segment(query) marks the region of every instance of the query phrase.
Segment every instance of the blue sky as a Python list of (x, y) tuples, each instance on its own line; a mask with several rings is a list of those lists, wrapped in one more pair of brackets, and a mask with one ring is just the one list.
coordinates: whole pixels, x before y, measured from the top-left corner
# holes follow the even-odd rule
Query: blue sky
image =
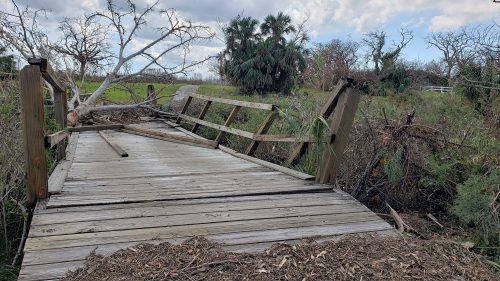
[[(351, 38), (358, 41), (365, 33), (378, 29), (386, 31), (390, 40), (397, 40), (400, 28), (405, 27), (413, 31), (415, 36), (402, 55), (409, 60), (420, 60), (424, 62), (439, 58), (440, 52), (427, 46), (424, 39), (430, 32), (440, 32), (454, 30), (468, 25), (485, 24), (500, 24), (500, 5), (490, 0), (302, 0), (160, 0), (159, 8), (175, 8), (181, 17), (212, 27), (217, 32), (217, 21), (226, 22), (240, 13), (261, 20), (267, 15), (282, 11), (290, 15), (296, 24), (308, 18), (307, 27), (312, 38), (311, 43), (328, 41), (335, 38), (342, 39)], [(50, 11), (50, 17), (39, 23), (46, 30), (50, 38), (57, 41), (59, 36), (57, 29), (58, 22), (65, 16), (70, 15), (76, 16), (104, 9), (106, 1), (102, 0), (16, 0), (22, 5), (27, 5), (37, 9), (44, 8)], [(223, 42), (216, 40), (194, 46), (189, 58), (196, 59), (219, 52), (223, 47)], [(145, 31), (132, 42), (136, 47), (151, 39), (152, 33)], [(0, 8), (9, 12), (12, 7), (9, 0), (0, 0)], [(169, 54), (164, 60), (175, 62), (180, 59), (177, 54)], [(154, 0), (134, 1), (139, 8)], [(208, 72), (208, 67), (204, 66), (194, 71), (204, 73)], [(141, 65), (138, 60), (135, 65)], [(152, 20), (155, 24), (160, 21)], [(124, 0), (114, 0), (119, 2)]]

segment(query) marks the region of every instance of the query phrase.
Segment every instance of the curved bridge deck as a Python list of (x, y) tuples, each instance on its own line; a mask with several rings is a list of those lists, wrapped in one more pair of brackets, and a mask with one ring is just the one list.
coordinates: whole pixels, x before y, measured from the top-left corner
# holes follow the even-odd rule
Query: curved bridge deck
[[(159, 140), (117, 131), (106, 131), (109, 137), (130, 155), (126, 158), (120, 157), (97, 132), (74, 133), (72, 162), (67, 163), (67, 172), (62, 191), (51, 196), (49, 200), (39, 203), (33, 217), (28, 239), (24, 248), (25, 254), (19, 280), (56, 280), (64, 276), (66, 271), (80, 267), (90, 252), (105, 254), (140, 243), (180, 242), (187, 238), (200, 235), (221, 242), (230, 251), (256, 251), (264, 249), (277, 242), (292, 243), (311, 236), (329, 239), (339, 235), (353, 233), (367, 233), (394, 234), (392, 227), (350, 196), (310, 180), (304, 180), (234, 156), (218, 149), (210, 149)], [(187, 135), (162, 123), (146, 123), (147, 127), (181, 135)]]

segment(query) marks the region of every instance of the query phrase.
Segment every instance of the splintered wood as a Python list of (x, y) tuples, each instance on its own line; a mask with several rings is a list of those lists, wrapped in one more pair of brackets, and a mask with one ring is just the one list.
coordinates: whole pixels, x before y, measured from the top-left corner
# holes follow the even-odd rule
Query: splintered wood
[[(302, 179), (304, 174), (287, 174), (244, 157), (237, 157), (218, 149), (211, 149), (116, 131), (106, 131), (107, 138), (127, 152), (129, 157), (123, 158), (95, 131), (79, 132), (75, 151), (59, 194), (53, 194), (43, 208), (38, 208), (34, 213), (28, 239), (24, 249), (25, 254), (19, 280), (57, 280), (64, 276), (66, 271), (83, 266), (85, 258), (93, 251), (98, 254), (106, 254), (144, 242), (153, 243), (168, 242), (179, 243), (193, 236), (202, 236), (222, 243), (228, 250), (242, 252), (254, 252), (264, 249), (277, 242), (296, 243), (307, 237), (316, 236), (326, 239), (339, 235), (353, 233), (380, 233), (388, 235), (395, 233), (390, 226), (361, 204), (348, 195), (332, 191), (331, 187)], [(175, 128), (170, 128), (163, 122), (149, 122), (137, 127), (147, 130), (153, 130), (181, 138), (195, 138)]]

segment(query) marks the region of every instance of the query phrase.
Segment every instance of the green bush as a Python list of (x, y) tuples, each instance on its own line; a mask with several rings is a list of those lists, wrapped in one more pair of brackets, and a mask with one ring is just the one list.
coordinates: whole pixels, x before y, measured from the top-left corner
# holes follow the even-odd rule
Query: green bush
[(462, 184), (457, 186), (457, 196), (450, 210), (459, 220), (465, 226), (475, 227), (475, 235), (474, 239), (481, 252), (494, 256), (498, 262), (500, 259), (500, 228), (498, 208), (500, 199), (497, 194), (500, 192), (500, 173), (494, 170), (487, 175), (474, 175)]

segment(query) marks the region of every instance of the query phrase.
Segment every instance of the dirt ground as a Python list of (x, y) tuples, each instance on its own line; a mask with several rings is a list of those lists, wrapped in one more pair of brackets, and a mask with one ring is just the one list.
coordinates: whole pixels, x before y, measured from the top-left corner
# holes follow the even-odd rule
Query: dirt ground
[(483, 257), (472, 252), (459, 243), (432, 239), (425, 240), (414, 237), (383, 237), (368, 235), (363, 236), (351, 235), (338, 240), (319, 243), (309, 241), (295, 246), (276, 244), (266, 251), (254, 254), (230, 253), (222, 250), (221, 245), (199, 237), (192, 238), (179, 245), (164, 243), (158, 245), (142, 244), (117, 252), (107, 257), (92, 254), (88, 257), (85, 267), (73, 272), (69, 272), (63, 280), (191, 280), (250, 280), (254, 281), (267, 280), (445, 280), (499, 280), (500, 277), (491, 271)]

